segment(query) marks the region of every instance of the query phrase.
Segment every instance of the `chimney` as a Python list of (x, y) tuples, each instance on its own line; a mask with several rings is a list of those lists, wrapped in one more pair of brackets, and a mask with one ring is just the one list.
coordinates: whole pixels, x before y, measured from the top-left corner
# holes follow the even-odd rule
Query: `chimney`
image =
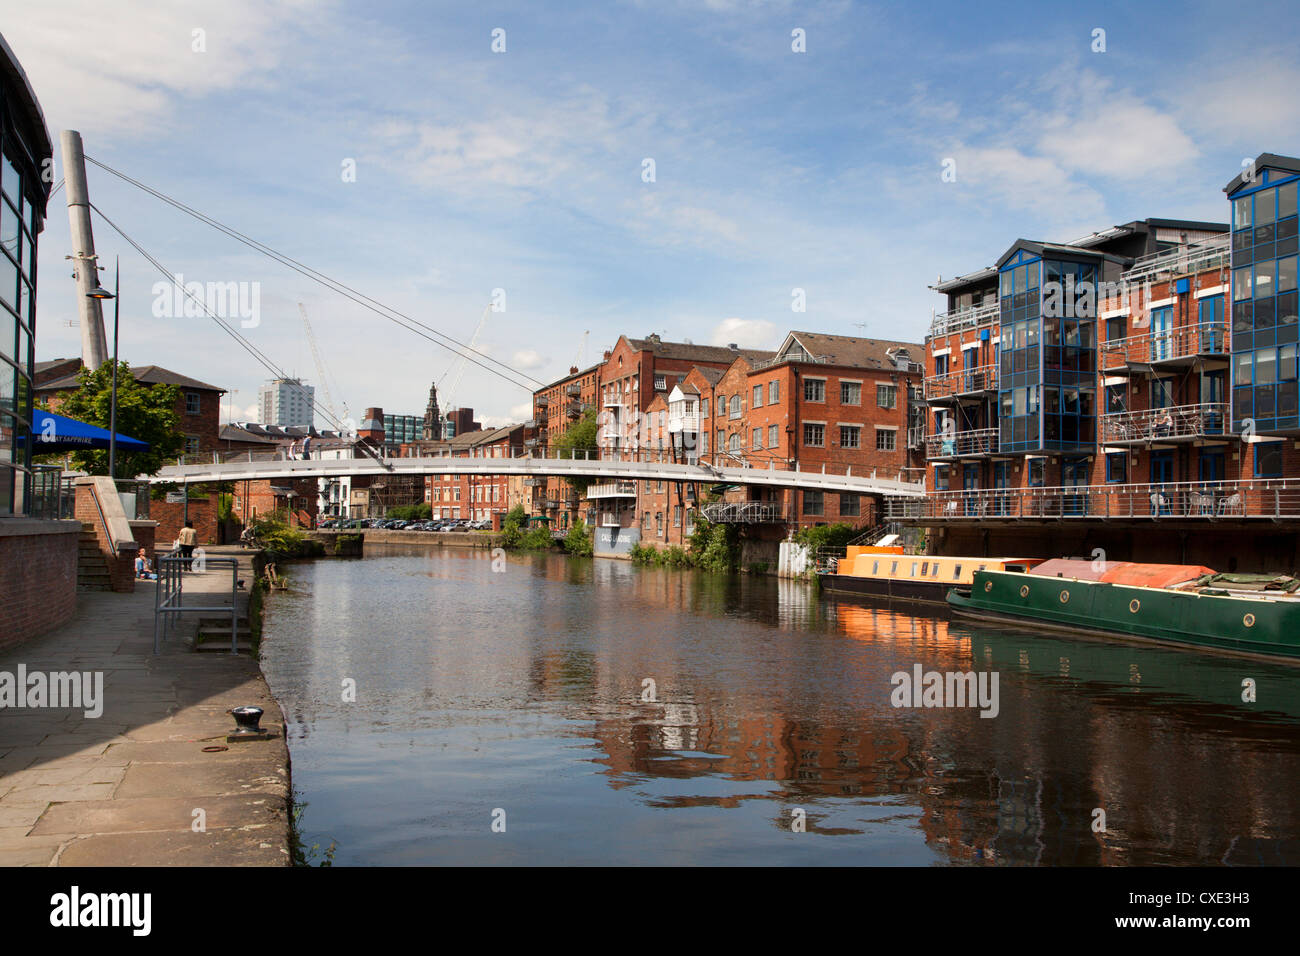
[(651, 333), (647, 336), (647, 340), (655, 344), (660, 344), (661, 340), (658, 333)]
[(579, 370), (577, 366), (571, 366), (569, 370), (569, 374), (576, 374)]
[(738, 343), (728, 343), (728, 349), (732, 351), (738, 351), (739, 349)]

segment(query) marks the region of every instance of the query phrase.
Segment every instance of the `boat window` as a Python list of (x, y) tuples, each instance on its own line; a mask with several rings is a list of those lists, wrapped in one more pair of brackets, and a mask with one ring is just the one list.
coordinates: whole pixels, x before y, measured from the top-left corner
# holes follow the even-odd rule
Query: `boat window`
[(959, 579), (961, 574), (962, 564), (957, 564), (954, 571), (953, 576), (954, 580)]
[(911, 570), (911, 577), (915, 578), (917, 575), (918, 562), (913, 562)]
[(873, 564), (872, 571), (872, 575), (876, 575), (879, 570), (879, 562), (877, 559)]
[(929, 571), (929, 562), (923, 562), (921, 570), (921, 576), (926, 576)]
[(979, 571), (982, 571), (986, 569), (987, 565), (983, 564), (980, 564), (978, 568)]
[(898, 562), (894, 561), (892, 564), (890, 574), (892, 575), (897, 573), (898, 567)]
[(932, 576), (938, 576), (940, 571), (940, 563), (935, 561), (932, 572)]

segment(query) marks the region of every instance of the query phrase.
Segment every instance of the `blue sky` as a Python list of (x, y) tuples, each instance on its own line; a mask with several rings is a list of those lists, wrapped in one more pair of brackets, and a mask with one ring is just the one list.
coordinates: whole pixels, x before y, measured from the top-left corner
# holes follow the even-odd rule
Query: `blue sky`
[[(791, 327), (920, 341), (939, 298), (927, 285), (991, 263), (1016, 237), (1065, 239), (1145, 216), (1226, 220), (1222, 188), (1249, 155), (1300, 152), (1296, 18), (1285, 4), (1254, 4), (1244, 30), (1238, 4), (1097, 4), (1080, 11), (1044, 5), (679, 2), (535, 3), (166, 3), (0, 0), (0, 28), (30, 75), (55, 139), (63, 127), (82, 131), (87, 153), (416, 318), (467, 342), (495, 288), (505, 289), (505, 312), (491, 313), (476, 347), (544, 382), (563, 374), (583, 351), (589, 364), (622, 333), (773, 348)], [(91, 200), (167, 266), (190, 280), (259, 283), (261, 323), (244, 334), (286, 369), (318, 382), (296, 304), (307, 306), (339, 404), (421, 414), (431, 379), (450, 387), (455, 357), (91, 167)], [(248, 418), (266, 373), (207, 319), (153, 316), (155, 271), (99, 220), (94, 229), (101, 259), (122, 253), (122, 356), (135, 364), (158, 363), (232, 390), (233, 417)], [(40, 251), (38, 359), (79, 353), (63, 192), (53, 200)], [(470, 366), (450, 399), (492, 424), (527, 417), (528, 393)], [(792, 288), (806, 290), (807, 312), (791, 312)], [(806, 31), (806, 53), (792, 52), (792, 29)], [(491, 52), (493, 29), (505, 30), (505, 53)], [(955, 160), (956, 182), (941, 181), (944, 159)], [(655, 160), (655, 182), (642, 181), (644, 159)], [(1105, 30), (1105, 52), (1092, 51), (1096, 29)], [(355, 183), (341, 175), (347, 159), (356, 161)]]

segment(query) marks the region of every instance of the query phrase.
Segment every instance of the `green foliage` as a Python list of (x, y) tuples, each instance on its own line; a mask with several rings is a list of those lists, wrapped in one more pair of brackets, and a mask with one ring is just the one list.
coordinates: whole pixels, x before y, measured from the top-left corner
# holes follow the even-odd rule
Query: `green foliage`
[(767, 574), (770, 566), (768, 562), (761, 561), (750, 563), (747, 568), (748, 573), (756, 575), (760, 575)]
[(569, 530), (564, 540), (564, 546), (567, 553), (575, 556), (592, 557), (594, 552), (592, 534), (583, 521), (577, 521)]
[[(588, 408), (577, 421), (572, 424), (554, 444), (558, 458), (567, 459), (589, 457), (596, 458), (598, 448), (597, 444), (598, 428), (597, 414), (595, 408)], [(589, 486), (599, 480), (593, 477), (569, 477), (564, 480), (580, 494), (585, 492)]]
[(629, 557), (633, 564), (645, 566), (656, 566), (661, 563), (658, 548), (636, 542), (629, 552)]
[(227, 522), (231, 520), (233, 516), (233, 494), (228, 493), (224, 493), (219, 495), (218, 517), (220, 521)]
[(735, 571), (738, 567), (740, 554), (739, 531), (735, 525), (725, 524), (712, 524), (701, 518), (697, 522), (691, 538), (691, 552), (695, 559), (696, 566), (704, 570), (723, 573)]
[(802, 528), (795, 534), (793, 539), (796, 543), (807, 545), (814, 555), (820, 547), (844, 547), (858, 534), (858, 529), (848, 523), (838, 523), (827, 525), (820, 525)]
[(364, 535), (360, 534), (339, 534), (334, 537), (334, 554), (338, 555), (346, 553), (350, 551), (360, 542), (364, 541)]
[(308, 538), (298, 529), (289, 526), (282, 511), (277, 511), (258, 516), (251, 525), (255, 536), (264, 548), (278, 560), (285, 558), (318, 556), (324, 553), (324, 547), (321, 542)]
[(634, 565), (679, 568), (688, 568), (694, 566), (695, 562), (693, 556), (683, 548), (676, 546), (670, 546), (664, 549), (659, 549), (651, 545), (643, 545), (637, 542), (628, 554)]
[[(155, 474), (163, 464), (181, 455), (185, 442), (175, 408), (181, 390), (175, 385), (142, 385), (136, 381), (127, 362), (118, 362), (116, 432), (150, 443), (146, 451), (128, 451), (118, 447), (116, 467), (118, 477), (133, 477), (140, 474)], [(78, 375), (79, 389), (67, 394), (59, 408), (60, 414), (107, 429), (110, 423), (113, 363), (111, 359), (94, 371), (83, 368)], [(73, 466), (94, 475), (106, 475), (108, 471), (108, 450), (87, 450), (72, 453)]]
[(337, 847), (337, 841), (331, 841), (329, 847), (325, 849), (319, 864), (316, 860), (321, 851), (319, 843), (308, 847), (302, 842), (301, 820), (308, 803), (299, 799), (299, 794), (295, 791), (292, 802), (292, 814), (289, 832), (289, 843), (290, 855), (293, 865), (305, 867), (309, 866), (332, 867), (334, 857)]
[(503, 520), (501, 536), (502, 547), (508, 550), (518, 549), (524, 532), (527, 516), (522, 505), (517, 505), (507, 513)]
[(544, 526), (537, 526), (523, 533), (519, 540), (518, 548), (524, 550), (548, 550), (554, 546), (555, 542), (549, 529)]
[(660, 552), (662, 564), (667, 567), (679, 568), (692, 567), (693, 561), (689, 553), (684, 549), (678, 546), (671, 546)]
[(430, 520), (432, 516), (432, 509), (430, 504), (424, 503), (418, 503), (410, 505), (398, 506), (388, 509), (386, 517), (396, 520), (415, 521)]

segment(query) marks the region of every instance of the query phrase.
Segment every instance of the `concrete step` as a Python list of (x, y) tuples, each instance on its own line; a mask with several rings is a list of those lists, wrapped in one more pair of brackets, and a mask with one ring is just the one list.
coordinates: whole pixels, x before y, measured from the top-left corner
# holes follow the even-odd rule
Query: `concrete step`
[[(229, 635), (227, 633), (227, 639), (225, 643), (217, 642), (208, 642), (196, 644), (193, 648), (194, 652), (215, 653), (230, 653)], [(252, 647), (250, 643), (246, 641), (237, 641), (236, 647), (239, 654), (252, 654)]]
[[(228, 647), (231, 635), (228, 626), (225, 630), (213, 629), (202, 629), (197, 632), (195, 639), (195, 644), (216, 643), (225, 643)], [(236, 630), (237, 641), (251, 641), (251, 631), (244, 626)]]

